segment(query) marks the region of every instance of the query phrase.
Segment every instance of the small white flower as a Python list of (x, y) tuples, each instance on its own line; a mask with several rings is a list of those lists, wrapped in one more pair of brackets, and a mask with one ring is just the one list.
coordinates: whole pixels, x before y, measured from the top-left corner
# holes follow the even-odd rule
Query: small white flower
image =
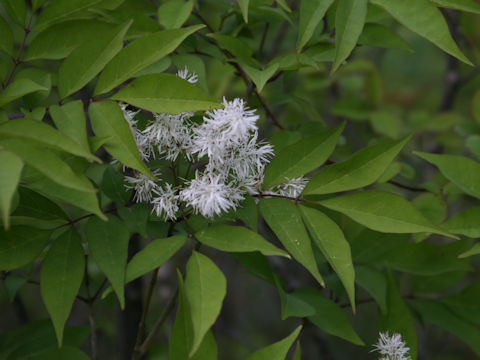
[(148, 161), (153, 152), (153, 147), (150, 143), (148, 138), (143, 134), (141, 130), (138, 129), (137, 124), (138, 121), (134, 118), (139, 111), (127, 110), (128, 104), (124, 103), (118, 103), (123, 113), (124, 117), (128, 124), (138, 149), (141, 157), (143, 161)]
[[(138, 203), (143, 202), (149, 203), (153, 197), (153, 193), (158, 190), (158, 186), (155, 181), (150, 178), (142, 173), (135, 171), (134, 176), (125, 176), (125, 180), (128, 182), (125, 185), (126, 188), (135, 190), (134, 201)], [(160, 174), (158, 169), (151, 172), (157, 178)]]
[(193, 84), (197, 83), (198, 79), (198, 78), (197, 74), (193, 73), (189, 73), (189, 71), (187, 67), (185, 66), (184, 70), (178, 70), (178, 71), (176, 75), (181, 78), (185, 80), (186, 80), (192, 84)]
[(175, 190), (169, 183), (165, 183), (165, 187), (158, 187), (155, 191), (156, 197), (153, 198), (152, 202), (153, 206), (153, 210), (159, 217), (162, 216), (165, 221), (170, 220), (175, 220), (177, 216), (175, 216), (179, 209), (178, 200), (178, 196), (175, 192)]
[(286, 178), (286, 182), (276, 186), (264, 192), (264, 194), (273, 194), (285, 196), (293, 198), (297, 198), (302, 192), (309, 180), (303, 177), (298, 177), (300, 178), (296, 178), (290, 179)]
[(395, 333), (390, 336), (388, 332), (378, 334), (379, 336), (378, 343), (373, 345), (374, 349), (371, 351), (376, 351), (383, 357), (378, 360), (409, 360), (411, 359), (408, 353), (410, 349), (402, 339), (401, 334)]
[(211, 217), (215, 215), (219, 215), (222, 211), (226, 212), (230, 209), (236, 207), (240, 201), (244, 199), (239, 189), (225, 183), (224, 177), (219, 174), (207, 173), (201, 174), (197, 171), (194, 179), (188, 182), (188, 187), (184, 188), (179, 194), (180, 199), (192, 207), (195, 213), (199, 213), (204, 216)]

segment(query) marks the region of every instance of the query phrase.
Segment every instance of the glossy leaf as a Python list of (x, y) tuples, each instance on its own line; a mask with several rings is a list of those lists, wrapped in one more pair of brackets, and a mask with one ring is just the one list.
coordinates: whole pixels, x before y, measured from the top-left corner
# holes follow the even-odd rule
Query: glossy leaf
[(318, 270), (311, 245), (311, 241), (305, 228), (300, 214), (298, 209), (293, 202), (285, 199), (275, 198), (263, 199), (260, 202), (260, 210), (265, 220), (269, 226), (274, 232), (289, 253), (308, 270), (319, 283), (324, 287), (324, 282)]
[(325, 194), (350, 190), (366, 186), (371, 184), (377, 180), (401, 150), (410, 137), (408, 136), (396, 141), (371, 146), (359, 151), (346, 161), (328, 166), (319, 171), (310, 181), (305, 188), (303, 192), (304, 195), (313, 194)]
[(267, 256), (276, 255), (290, 258), (290, 256), (284, 251), (278, 248), (262, 238), (260, 235), (244, 227), (225, 225), (215, 225), (204, 229), (194, 235), (200, 242), (204, 244), (222, 251), (233, 252), (249, 252), (258, 251)]
[(108, 100), (92, 103), (89, 107), (89, 113), (92, 127), (97, 137), (105, 137), (106, 139), (104, 146), (107, 151), (125, 165), (141, 172), (149, 176), (153, 176), (140, 157), (139, 152), (129, 126), (125, 119), (121, 110), (116, 102)]
[(466, 193), (480, 199), (480, 163), (468, 158), (461, 156), (432, 154), (420, 152), (415, 152), (415, 154), (438, 167), (442, 174)]
[(393, 233), (406, 233), (429, 232), (451, 237), (455, 237), (437, 226), (432, 224), (414, 207), (406, 200), (402, 197), (391, 193), (371, 190), (347, 194), (318, 202), (328, 208), (343, 213), (355, 221), (371, 229), (382, 232)]
[(123, 47), (123, 39), (132, 22), (133, 21), (129, 21), (99, 35), (93, 39), (82, 44), (72, 52), (62, 64), (59, 70), (58, 81), (59, 94), (62, 99), (79, 90), (83, 87), (99, 73), (105, 66)]
[(205, 26), (201, 25), (195, 25), (187, 28), (161, 31), (145, 36), (133, 41), (120, 51), (108, 64), (102, 72), (97, 83), (94, 94), (96, 95), (107, 92), (134, 76), (137, 72), (158, 61), (175, 50), (185, 38)]
[(69, 137), (82, 147), (86, 151), (90, 152), (90, 149), (87, 138), (87, 127), (83, 104), (79, 99), (65, 104), (61, 106), (53, 105), (49, 107), (49, 111), (53, 121), (54, 121), (56, 127), (63, 133)]
[(62, 346), (63, 338), (63, 332), (66, 321), (70, 314), (74, 301), (79, 290), (83, 279), (85, 262), (83, 250), (80, 237), (74, 228), (72, 228), (60, 236), (54, 241), (47, 254), (42, 265), (40, 282), (41, 292), (43, 300), (52, 320), (60, 347)]
[(406, 0), (402, 1), (392, 0), (371, 0), (371, 3), (379, 6), (383, 8), (393, 16), (399, 22), (414, 32), (430, 41), (444, 51), (467, 64), (472, 65), (472, 64), (459, 49), (455, 42), (451, 37), (447, 23), (443, 17), (441, 12), (430, 0)]
[(20, 180), (21, 173), (24, 165), (22, 159), (13, 153), (5, 150), (0, 150), (0, 212), (2, 216), (4, 228), (8, 230), (9, 226), (9, 220), (12, 200), (18, 184)]
[(297, 178), (319, 167), (326, 161), (333, 151), (336, 145), (338, 138), (343, 130), (344, 124), (335, 128), (311, 137), (299, 141), (282, 149), (271, 162), (265, 173), (263, 187), (268, 188), (282, 183), (289, 179)]
[(122, 310), (125, 304), (124, 292), (125, 274), (129, 236), (129, 232), (124, 223), (114, 216), (108, 215), (108, 221), (103, 221), (95, 217), (90, 218), (85, 228), (85, 231), (90, 251), (100, 269), (105, 273), (118, 297)]
[(209, 258), (195, 251), (188, 261), (186, 269), (185, 291), (191, 313), (193, 332), (193, 337), (191, 346), (189, 350), (189, 357), (193, 356), (199, 348), (206, 334), (215, 321), (219, 314), (221, 309), (223, 300), (226, 294), (226, 280), (223, 274)]
[(267, 82), (275, 73), (279, 67), (279, 63), (272, 63), (266, 67), (262, 70), (257, 70), (257, 69), (245, 64), (242, 65), (242, 67), (247, 74), (253, 81), (259, 93), (263, 90), (263, 88)]
[(404, 50), (408, 51), (413, 52), (413, 50), (410, 46), (402, 37), (385, 26), (378, 24), (367, 23), (364, 27), (363, 31), (358, 40), (358, 44), (386, 48)]
[(302, 329), (302, 326), (299, 326), (287, 337), (279, 341), (256, 351), (247, 357), (245, 360), (262, 360), (266, 359), (273, 360), (285, 360), (287, 355), (288, 351), (292, 346), (299, 334)]
[(7, 231), (0, 227), (0, 270), (12, 270), (26, 265), (36, 258), (39, 255), (46, 245), (50, 237), (50, 232), (24, 226), (13, 226)]
[(471, 238), (480, 238), (480, 207), (472, 207), (453, 216), (448, 219), (442, 226), (451, 233), (456, 234), (464, 235)]
[(38, 30), (43, 29), (55, 23), (65, 20), (69, 19), (73, 14), (85, 10), (94, 5), (100, 2), (102, 0), (58, 0), (49, 3), (42, 11), (39, 15), (37, 20), (35, 24), (35, 29)]
[(158, 21), (160, 25), (167, 29), (177, 29), (181, 27), (189, 18), (193, 8), (193, 0), (184, 1), (182, 0), (171, 0), (164, 3), (158, 7), (157, 14)]
[(355, 47), (356, 44), (362, 32), (366, 18), (368, 0), (345, 0), (339, 2), (337, 7), (335, 23), (336, 35), (336, 47), (335, 58), (331, 72), (334, 73), (347, 58)]
[(480, 4), (477, 2), (473, 0), (432, 0), (432, 2), (438, 6), (472, 13), (479, 14), (480, 14)]
[(322, 252), (325, 257), (332, 267), (344, 286), (348, 295), (354, 313), (355, 311), (355, 288), (354, 284), (355, 276), (355, 272), (352, 261), (350, 246), (345, 237), (342, 231), (336, 223), (323, 213), (316, 209), (304, 206), (299, 206), (304, 221), (314, 242)]
[(199, 88), (185, 80), (173, 75), (167, 74), (150, 74), (136, 79), (111, 97), (113, 98), (153, 112), (162, 112), (174, 114), (182, 112), (204, 110), (215, 108), (220, 106), (219, 102)]
[(0, 94), (0, 107), (21, 97), (28, 94), (41, 90), (48, 90), (47, 88), (31, 80), (27, 79), (18, 79), (9, 84)]
[(302, 0), (300, 6), (300, 13), (299, 34), (296, 47), (299, 53), (302, 49), (308, 42), (311, 38), (317, 26), (323, 18), (325, 16), (326, 12), (333, 2), (333, 0)]

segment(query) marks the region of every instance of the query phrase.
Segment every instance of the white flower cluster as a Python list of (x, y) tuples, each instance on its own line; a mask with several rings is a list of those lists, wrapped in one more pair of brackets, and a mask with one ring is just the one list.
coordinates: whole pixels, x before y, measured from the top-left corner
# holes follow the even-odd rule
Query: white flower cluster
[(384, 333), (380, 333), (379, 336), (378, 343), (373, 345), (374, 349), (372, 351), (378, 352), (382, 357), (378, 360), (409, 360), (411, 359), (408, 353), (410, 349), (402, 339), (401, 334), (395, 333), (390, 336), (388, 332)]
[[(134, 117), (138, 113), (127, 109), (127, 105), (121, 104), (124, 116), (129, 125), (143, 160), (148, 161), (159, 157), (173, 162), (182, 156), (197, 168), (194, 178), (190, 180), (176, 179), (182, 183), (174, 187), (168, 183), (161, 185), (140, 173), (126, 177), (127, 187), (135, 189), (134, 201), (151, 203), (156, 214), (166, 220), (175, 219), (182, 201), (196, 213), (210, 217), (236, 208), (247, 194), (257, 194), (263, 181), (263, 173), (273, 154), (273, 147), (265, 142), (258, 141), (258, 129), (256, 123), (259, 118), (255, 111), (248, 108), (243, 100), (238, 98), (231, 101), (224, 100), (221, 108), (206, 112), (202, 122), (198, 124), (190, 120), (194, 113), (166, 114), (154, 114), (154, 119), (141, 130)], [(282, 194), (297, 194), (302, 180), (294, 179), (275, 190)], [(186, 68), (176, 75), (194, 84), (197, 80), (197, 76), (188, 72)], [(157, 170), (155, 177), (161, 176)]]

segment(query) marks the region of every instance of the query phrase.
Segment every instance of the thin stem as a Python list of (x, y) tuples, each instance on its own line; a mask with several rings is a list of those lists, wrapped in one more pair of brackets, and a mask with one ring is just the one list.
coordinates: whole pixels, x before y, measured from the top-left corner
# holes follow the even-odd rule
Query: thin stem
[(260, 59), (261, 59), (262, 56), (265, 43), (269, 28), (270, 24), (269, 23), (265, 23), (267, 24), (265, 25), (261, 40), (257, 54), (257, 58)]
[[(91, 214), (87, 214), (71, 220), (65, 223), (58, 226), (51, 230), (56, 230), (60, 228), (72, 225), (80, 221), (91, 217), (97, 215), (92, 213)], [(105, 214), (114, 212), (118, 209), (115, 208), (113, 209), (111, 209), (104, 212)]]

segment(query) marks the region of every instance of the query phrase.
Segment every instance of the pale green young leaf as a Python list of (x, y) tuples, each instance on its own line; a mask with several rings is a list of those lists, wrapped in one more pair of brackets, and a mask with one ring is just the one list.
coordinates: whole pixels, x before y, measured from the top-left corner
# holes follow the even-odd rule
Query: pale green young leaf
[(136, 144), (128, 124), (125, 119), (119, 106), (115, 101), (105, 100), (107, 101), (95, 102), (89, 106), (89, 114), (93, 131), (97, 137), (106, 138), (103, 147), (113, 156), (128, 167), (135, 169), (151, 177), (153, 176), (148, 168), (144, 163), (141, 158)]
[(200, 242), (204, 244), (222, 251), (233, 252), (249, 252), (258, 251), (267, 256), (275, 255), (290, 258), (290, 255), (284, 251), (278, 248), (264, 239), (256, 233), (244, 227), (225, 225), (220, 224), (205, 228), (194, 235)]
[(285, 182), (289, 179), (297, 178), (315, 169), (320, 166), (326, 161), (333, 151), (337, 143), (338, 138), (343, 130), (344, 124), (335, 128), (299, 141), (282, 149), (271, 162), (266, 171), (263, 186), (265, 189)]
[(250, 0), (237, 0), (237, 2), (240, 8), (244, 21), (244, 22), (248, 24), (248, 12), (249, 4)]
[(87, 9), (100, 2), (102, 0), (55, 0), (57, 1), (50, 2), (40, 13), (35, 24), (35, 30), (41, 30), (46, 28), (51, 25), (62, 21), (67, 20), (74, 14), (82, 11)]
[(459, 49), (457, 45), (451, 36), (448, 25), (439, 9), (429, 0), (405, 0), (401, 1), (393, 0), (371, 0), (371, 3), (379, 6), (383, 8), (392, 15), (395, 19), (408, 28), (419, 35), (425, 38), (449, 54), (457, 58), (468, 65), (473, 65), (470, 61)]
[(0, 150), (0, 212), (2, 216), (4, 229), (9, 229), (9, 222), (11, 205), (14, 193), (20, 180), (21, 173), (24, 165), (22, 159), (13, 153), (5, 150)]
[(107, 215), (109, 221), (103, 221), (95, 217), (90, 218), (85, 228), (86, 237), (89, 245), (89, 249), (98, 266), (105, 274), (117, 295), (122, 309), (123, 309), (125, 304), (124, 289), (129, 237), (129, 231), (125, 224), (116, 217), (112, 215)]
[(276, 0), (275, 2), (279, 5), (280, 5), (281, 8), (288, 13), (291, 13), (292, 11), (288, 4), (287, 4), (286, 0)]
[(24, 226), (12, 226), (8, 231), (0, 227), (0, 270), (11, 270), (16, 269), (28, 264), (38, 256), (46, 245), (50, 237), (51, 232)]
[(21, 79), (15, 80), (6, 87), (0, 94), (0, 107), (21, 97), (28, 94), (41, 90), (47, 90), (49, 89), (29, 79), (25, 79)]
[(364, 27), (362, 32), (358, 40), (358, 44), (386, 48), (404, 50), (411, 52), (413, 52), (413, 50), (407, 42), (399, 35), (391, 30), (387, 27), (383, 25), (371, 23), (367, 23)]
[(474, 0), (432, 0), (433, 3), (440, 7), (448, 8), (477, 14), (480, 14), (480, 4)]
[(285, 360), (287, 355), (288, 351), (292, 346), (299, 334), (302, 329), (302, 326), (299, 326), (287, 337), (279, 341), (258, 350), (248, 356), (245, 360), (266, 360), (264, 359), (273, 360)]
[(58, 83), (59, 94), (62, 99), (79, 90), (83, 87), (98, 74), (113, 57), (122, 49), (124, 36), (132, 23), (132, 19), (110, 30), (108, 30), (89, 41), (85, 42), (74, 50), (65, 60), (62, 64), (59, 70)]
[(434, 233), (454, 238), (457, 238), (439, 227), (431, 223), (412, 205), (402, 197), (395, 194), (379, 191), (370, 190), (339, 196), (318, 202), (322, 205), (332, 210), (338, 211), (346, 215), (355, 221), (373, 230), (389, 233), (422, 233), (420, 232)]
[(220, 312), (224, 298), (226, 294), (226, 279), (220, 269), (206, 256), (194, 251), (187, 264), (186, 269), (185, 291), (191, 314), (193, 332), (193, 336), (191, 346), (189, 350), (189, 357), (192, 357), (198, 350), (207, 332), (214, 323)]
[(352, 261), (350, 246), (339, 226), (327, 216), (318, 210), (308, 207), (300, 205), (300, 211), (314, 242), (322, 252), (325, 257), (332, 267), (344, 286), (348, 295), (354, 313), (355, 311), (355, 288), (354, 284), (355, 278), (355, 270)]
[(410, 137), (410, 135), (399, 140), (382, 144), (374, 145), (359, 151), (346, 161), (328, 166), (319, 171), (310, 181), (305, 188), (303, 192), (304, 195), (313, 194), (325, 194), (355, 189), (369, 185), (376, 181), (384, 172), (387, 167), (393, 160), (401, 150)]
[(311, 245), (311, 241), (303, 223), (300, 213), (298, 209), (293, 202), (285, 199), (275, 198), (263, 199), (260, 202), (260, 210), (265, 220), (269, 226), (274, 232), (289, 253), (310, 272), (319, 283), (324, 287), (324, 281), (318, 270)]
[(161, 31), (142, 37), (133, 41), (120, 51), (106, 66), (102, 72), (97, 83), (94, 94), (96, 95), (107, 92), (134, 76), (137, 72), (158, 61), (176, 49), (186, 37), (204, 27), (204, 25), (195, 25), (187, 28)]
[(175, 114), (188, 111), (195, 111), (212, 109), (220, 106), (219, 102), (199, 88), (185, 80), (173, 75), (167, 74), (150, 74), (136, 79), (111, 97), (114, 99), (126, 102), (135, 106), (141, 108), (157, 113), (161, 112)]
[(255, 84), (258, 91), (260, 93), (267, 82), (275, 73), (278, 69), (280, 63), (271, 63), (266, 67), (262, 70), (259, 70), (248, 65), (244, 64), (241, 65), (243, 69), (252, 80)]
[(335, 59), (332, 68), (331, 73), (334, 73), (347, 58), (353, 50), (362, 32), (366, 18), (368, 0), (343, 0), (338, 3), (335, 20), (336, 38), (336, 46)]
[(56, 239), (48, 251), (41, 268), (40, 283), (41, 292), (43, 300), (52, 320), (56, 333), (59, 346), (62, 347), (64, 325), (70, 314), (74, 301), (79, 290), (83, 279), (85, 259), (80, 237), (75, 229), (71, 228)]
[(171, 0), (164, 3), (158, 7), (157, 13), (158, 23), (166, 29), (177, 29), (181, 27), (189, 18), (193, 8), (193, 0), (183, 1), (185, 0)]
[(0, 50), (3, 50), (6, 54), (11, 55), (13, 55), (13, 50), (14, 40), (12, 31), (8, 23), (4, 20), (2, 16), (0, 16)]
[(53, 121), (58, 129), (73, 140), (89, 153), (90, 150), (87, 138), (87, 127), (83, 104), (81, 100), (77, 100), (65, 104), (61, 106), (53, 105), (48, 108)]
[(476, 206), (470, 208), (455, 215), (451, 217), (444, 223), (442, 225), (445, 229), (454, 234), (458, 234), (466, 236), (472, 238), (480, 238), (480, 207)]
[(443, 154), (432, 154), (421, 152), (414, 152), (414, 154), (435, 165), (444, 176), (466, 193), (477, 198), (480, 198), (480, 163), (474, 160), (462, 156)]
[(296, 48), (299, 53), (311, 38), (317, 26), (323, 18), (325, 16), (326, 12), (333, 2), (333, 0), (302, 0), (300, 6), (300, 12), (299, 33)]

